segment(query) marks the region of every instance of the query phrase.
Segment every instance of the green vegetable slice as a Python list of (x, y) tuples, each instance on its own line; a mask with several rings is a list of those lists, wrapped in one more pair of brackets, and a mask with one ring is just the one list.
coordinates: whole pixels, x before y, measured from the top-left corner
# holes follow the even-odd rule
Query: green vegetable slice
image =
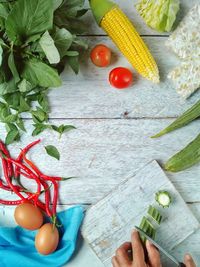
[(160, 225), (162, 220), (162, 216), (158, 210), (156, 208), (151, 205), (150, 205), (148, 210), (148, 214), (156, 223)]
[(176, 172), (184, 170), (194, 165), (195, 164), (200, 162), (200, 133), (197, 137), (182, 150), (170, 158), (164, 166), (167, 171)]
[[(146, 217), (144, 216), (142, 219), (141, 223), (140, 224), (139, 228), (143, 230), (147, 235), (153, 239), (155, 239), (156, 233), (156, 231), (154, 227)], [(146, 237), (144, 235), (140, 234), (141, 241), (142, 240), (145, 244), (146, 240)]]
[(168, 133), (184, 126), (188, 124), (199, 117), (200, 117), (200, 99), (198, 102), (189, 109), (186, 111), (178, 118), (171, 124), (167, 127), (157, 134), (153, 136), (152, 137), (152, 138), (156, 138)]
[(158, 204), (164, 208), (165, 208), (169, 207), (172, 201), (171, 194), (170, 196), (169, 192), (165, 191), (158, 191), (155, 196), (155, 200), (156, 200)]

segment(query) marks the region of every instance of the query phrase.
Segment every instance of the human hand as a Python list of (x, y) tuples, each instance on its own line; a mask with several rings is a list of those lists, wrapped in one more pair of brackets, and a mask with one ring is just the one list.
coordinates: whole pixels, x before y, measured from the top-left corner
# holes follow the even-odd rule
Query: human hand
[(194, 261), (190, 255), (188, 254), (186, 254), (185, 257), (184, 262), (186, 266), (187, 267), (196, 267), (196, 265)]
[[(117, 249), (116, 254), (112, 259), (112, 261), (113, 267), (162, 267), (160, 256), (159, 252), (155, 246), (148, 241), (146, 243), (146, 247), (148, 255), (148, 263), (145, 262), (145, 255), (142, 243), (140, 239), (140, 237), (137, 231), (133, 231), (131, 239), (131, 243), (129, 242), (124, 243), (122, 246)], [(130, 258), (128, 255), (128, 251), (131, 251), (132, 254)], [(192, 265), (191, 265), (185, 266), (190, 267), (196, 267)]]

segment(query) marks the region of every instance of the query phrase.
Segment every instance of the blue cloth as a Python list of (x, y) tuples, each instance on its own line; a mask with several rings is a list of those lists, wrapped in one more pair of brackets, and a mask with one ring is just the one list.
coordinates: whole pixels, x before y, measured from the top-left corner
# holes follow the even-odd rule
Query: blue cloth
[(34, 239), (37, 231), (29, 231), (20, 227), (0, 227), (0, 267), (5, 267), (60, 267), (64, 265), (71, 257), (75, 249), (77, 237), (78, 232), (84, 216), (84, 212), (82, 206), (76, 206), (59, 213), (58, 214), (59, 220), (63, 226), (60, 229), (60, 233), (61, 239), (57, 250), (53, 253), (49, 255), (45, 256), (38, 254), (34, 246)]

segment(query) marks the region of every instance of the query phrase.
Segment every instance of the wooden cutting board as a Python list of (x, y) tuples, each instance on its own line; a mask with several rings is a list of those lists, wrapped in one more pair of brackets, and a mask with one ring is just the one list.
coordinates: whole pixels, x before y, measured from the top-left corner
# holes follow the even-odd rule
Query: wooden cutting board
[[(195, 231), (199, 228), (199, 223), (190, 210), (180, 195), (155, 160), (147, 165), (135, 175), (119, 185), (108, 195), (92, 207), (88, 209), (82, 229), (83, 236), (93, 250), (105, 266), (111, 266), (111, 258), (114, 254), (116, 249), (124, 242), (130, 240), (130, 234), (135, 225), (139, 225), (142, 218), (147, 212), (148, 206), (152, 204), (159, 209), (164, 218), (162, 223), (157, 232), (157, 236), (156, 240), (165, 248), (170, 251), (178, 245)], [(155, 201), (155, 193), (160, 190), (165, 190), (169, 191), (173, 198), (173, 203), (169, 209), (164, 209), (158, 206)]]

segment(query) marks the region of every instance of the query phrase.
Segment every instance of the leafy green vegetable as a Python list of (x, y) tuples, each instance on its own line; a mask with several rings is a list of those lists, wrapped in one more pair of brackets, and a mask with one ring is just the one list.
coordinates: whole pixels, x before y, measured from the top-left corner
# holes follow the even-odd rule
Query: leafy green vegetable
[(74, 126), (70, 125), (62, 125), (64, 124), (61, 125), (58, 127), (54, 125), (51, 126), (53, 130), (54, 130), (60, 134), (61, 135), (59, 135), (61, 139), (62, 134), (65, 132), (72, 131), (70, 130), (76, 129)]
[(136, 3), (136, 8), (141, 16), (144, 20), (148, 26), (160, 32), (170, 32), (176, 19), (176, 16), (179, 10), (180, 6), (180, 0), (140, 0), (140, 1), (137, 5)]
[(52, 157), (57, 158), (55, 159), (60, 160), (60, 154), (56, 147), (51, 145), (47, 145), (49, 146), (45, 146), (45, 149), (48, 155), (50, 155)]
[(19, 131), (17, 127), (13, 124), (9, 124), (8, 127), (9, 130), (8, 131), (5, 141), (6, 145), (8, 145), (15, 141), (18, 141), (19, 139)]
[(54, 43), (54, 41), (50, 35), (48, 31), (46, 31), (42, 36), (39, 41), (39, 43), (45, 54), (50, 64), (56, 64), (60, 62), (60, 56), (58, 51)]
[(50, 0), (18, 0), (14, 5), (10, 13), (7, 18), (6, 23), (6, 32), (10, 40), (17, 44), (23, 44), (28, 38), (52, 28), (53, 24), (53, 2)]
[(38, 59), (34, 58), (32, 58), (25, 62), (25, 65), (24, 70), (21, 76), (33, 84), (45, 87), (57, 87), (61, 85), (61, 80), (56, 70), (44, 63)]
[(183, 149), (179, 152), (170, 158), (164, 166), (167, 171), (176, 172), (178, 172), (186, 169), (200, 162), (200, 133), (196, 138)]
[(19, 140), (21, 133), (26, 131), (22, 116), (23, 111), (31, 114), (34, 124), (34, 129), (32, 134), (36, 135), (47, 129), (55, 130), (61, 134), (71, 128), (63, 125), (53, 127), (48, 120), (48, 114), (50, 110), (49, 102), (47, 96), (49, 87), (59, 87), (61, 84), (61, 79), (59, 75), (64, 68), (66, 62), (71, 66), (76, 74), (79, 69), (79, 56), (82, 48), (86, 49), (87, 46), (82, 39), (76, 36), (83, 28), (84, 22), (78, 18), (83, 16), (87, 10), (84, 7), (84, 0), (12, 0), (13, 1), (2, 0), (0, 3), (0, 26), (1, 30), (0, 47), (0, 121), (5, 124), (7, 131), (6, 143), (10, 143)]
[(61, 57), (65, 56), (72, 44), (73, 40), (73, 35), (67, 30), (63, 28), (61, 29), (57, 29), (53, 37), (54, 39), (55, 45), (57, 48), (59, 52)]

